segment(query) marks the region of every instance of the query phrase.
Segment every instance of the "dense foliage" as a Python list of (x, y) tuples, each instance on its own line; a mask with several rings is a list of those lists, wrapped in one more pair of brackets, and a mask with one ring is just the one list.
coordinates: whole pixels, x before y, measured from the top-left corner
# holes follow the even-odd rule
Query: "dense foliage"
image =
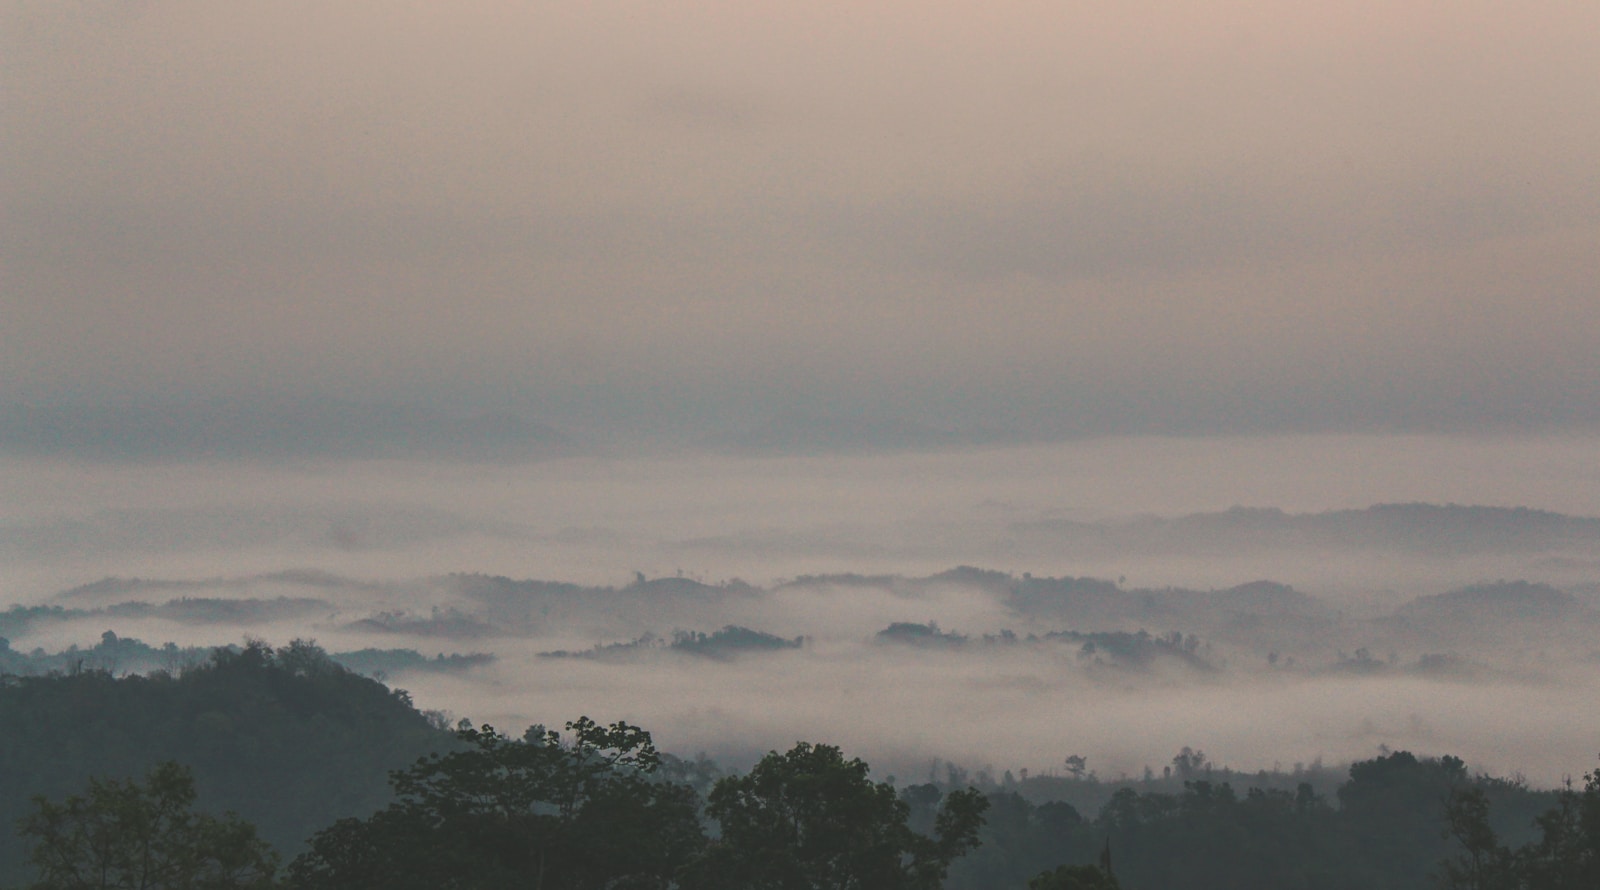
[(837, 747), (800, 743), (786, 753), (771, 752), (747, 774), (720, 779), (708, 797), (707, 813), (720, 824), (721, 836), (689, 872), (687, 885), (706, 890), (801, 890), (826, 887), (841, 890), (938, 890), (951, 862), (975, 845), (987, 801), (974, 790), (958, 790), (946, 796), (935, 817), (932, 836), (915, 833), (909, 825), (910, 807), (888, 784), (871, 782), (868, 765), (858, 759), (845, 759)]
[(30, 860), (39, 875), (33, 890), (98, 890), (103, 887), (145, 890), (268, 890), (276, 886), (277, 854), (257, 836), (255, 827), (231, 814), (220, 817), (194, 813), (194, 783), (187, 769), (170, 762), (155, 766), (144, 782), (90, 779), (86, 794), (72, 796), (58, 804), (37, 796), (32, 813), (22, 821), (22, 835), (31, 842)]
[(335, 890), (441, 890), (445, 888), (571, 888), (604, 887), (664, 888), (703, 844), (694, 792), (683, 786), (648, 781), (659, 760), (648, 733), (624, 723), (602, 726), (584, 718), (569, 724), (570, 743), (557, 732), (531, 729), (519, 740), (465, 723), (457, 730), (465, 749), (426, 757), (410, 769), (394, 773), (395, 803), (366, 819), (344, 819), (319, 832), (291, 870), (295, 887)]
[[(641, 727), (577, 719), (562, 733), (534, 727), (518, 739), (466, 723), (447, 733), (397, 693), (335, 664), (313, 646), (298, 643), (276, 651), (259, 644), (222, 652), (178, 674), (120, 677), (94, 671), (0, 680), (0, 816), (21, 829), (0, 842), (0, 887), (32, 879), (35, 890), (87, 887), (268, 887), (280, 876), (294, 888), (593, 888), (947, 890), (1122, 888), (1150, 890), (1412, 890), (1593, 890), (1600, 885), (1600, 769), (1563, 791), (1536, 791), (1516, 782), (1469, 774), (1462, 760), (1395, 752), (1354, 764), (1335, 792), (1310, 785), (1234, 788), (1241, 774), (1213, 771), (1200, 752), (1181, 752), (1169, 778), (1119, 783), (1091, 819), (1068, 802), (1027, 797), (1042, 785), (980, 778), (981, 794), (953, 767), (946, 782), (896, 786), (871, 780), (868, 765), (829, 745), (805, 743), (768, 755), (745, 774), (723, 774), (714, 764), (662, 756)], [(1078, 770), (1060, 785), (1097, 786), (1077, 757)], [(285, 874), (268, 842), (292, 861)]]
[(1027, 890), (1120, 890), (1120, 886), (1113, 873), (1106, 869), (1093, 865), (1064, 865), (1038, 875), (1029, 881)]
[(1600, 885), (1600, 768), (1588, 774), (1582, 791), (1569, 787), (1560, 792), (1556, 805), (1535, 819), (1540, 837), (1516, 849), (1502, 844), (1490, 821), (1492, 804), (1479, 788), (1458, 789), (1445, 808), (1449, 836), (1458, 846), (1459, 854), (1443, 863), (1443, 885), (1451, 890), (1592, 890)]
[[(332, 663), (316, 646), (298, 643), (276, 650), (257, 644), (236, 651), (217, 650), (205, 662), (176, 674), (158, 673), (117, 677), (99, 670), (37, 677), (0, 676), (0, 826), (11, 827), (27, 812), (32, 794), (57, 799), (82, 791), (91, 775), (117, 780), (142, 776), (163, 761), (176, 761), (192, 769), (199, 808), (210, 811), (234, 811), (258, 826), (264, 839), (291, 856), (312, 832), (342, 817), (368, 814), (389, 801), (388, 772), (414, 762), (419, 756), (455, 744), (451, 735), (415, 709), (405, 695)], [(0, 887), (23, 879), (27, 873), (20, 839), (8, 829), (0, 832)]]

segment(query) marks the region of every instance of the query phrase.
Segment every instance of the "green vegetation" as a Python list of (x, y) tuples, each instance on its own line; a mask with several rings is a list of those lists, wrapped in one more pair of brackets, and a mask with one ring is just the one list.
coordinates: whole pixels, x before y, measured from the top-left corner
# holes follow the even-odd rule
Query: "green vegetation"
[[(642, 727), (578, 718), (560, 732), (534, 727), (518, 738), (462, 721), (452, 733), (397, 692), (336, 663), (313, 645), (298, 642), (276, 650), (259, 643), (222, 651), (177, 672), (119, 677), (96, 670), (0, 678), (0, 817), (19, 830), (0, 839), (0, 886), (53, 890), (94, 887), (199, 888), (593, 888), (946, 890), (1155, 890), (1413, 890), (1591, 890), (1600, 885), (1600, 769), (1562, 791), (1536, 791), (1516, 782), (1469, 774), (1462, 760), (1394, 752), (1352, 765), (1345, 781), (1325, 795), (1307, 781), (1288, 791), (1285, 775), (1261, 774), (1260, 786), (1234, 790), (1252, 777), (1213, 768), (1199, 750), (1179, 753), (1167, 778), (1100, 784), (1081, 757), (1066, 758), (1071, 779), (994, 781), (981, 772), (973, 789), (960, 769), (947, 767), (947, 782), (901, 786), (872, 780), (868, 765), (827, 744), (802, 743), (768, 755), (743, 774), (661, 754)], [(1067, 787), (1111, 791), (1092, 819), (1067, 802), (1036, 795)]]
[(594, 645), (591, 649), (576, 651), (561, 650), (539, 653), (542, 658), (578, 658), (620, 661), (632, 660), (652, 652), (661, 651), (698, 656), (721, 661), (731, 660), (741, 655), (800, 649), (804, 644), (804, 637), (788, 639), (737, 625), (728, 625), (710, 634), (694, 631), (675, 631), (670, 642), (650, 632), (627, 642)]
[(1502, 844), (1491, 822), (1492, 801), (1478, 788), (1457, 789), (1446, 806), (1447, 833), (1459, 851), (1443, 863), (1441, 885), (1449, 890), (1592, 890), (1600, 885), (1600, 768), (1586, 775), (1582, 791), (1569, 787), (1560, 792), (1555, 806), (1534, 819), (1540, 833), (1537, 839), (1516, 848)]
[(466, 749), (428, 756), (392, 778), (397, 801), (366, 819), (344, 819), (317, 833), (308, 851), (291, 868), (292, 885), (303, 888), (382, 888), (428, 890), (446, 887), (666, 887), (703, 844), (694, 792), (686, 787), (647, 780), (660, 761), (648, 733), (624, 723), (602, 726), (583, 718), (567, 725), (573, 739), (566, 743), (558, 732), (532, 729), (517, 741), (486, 727), (478, 729), (464, 723), (456, 732)]
[[(314, 646), (299, 642), (275, 650), (257, 642), (237, 650), (217, 649), (205, 661), (177, 672), (117, 677), (97, 669), (43, 676), (2, 676), (0, 684), (0, 826), (11, 827), (27, 812), (33, 794), (56, 800), (81, 791), (91, 777), (122, 780), (145, 775), (160, 762), (175, 761), (192, 769), (197, 805), (202, 811), (233, 811), (259, 827), (263, 838), (291, 857), (314, 831), (343, 817), (367, 815), (389, 802), (388, 773), (457, 743), (438, 721), (416, 710), (403, 691), (392, 690), (336, 664)], [(0, 886), (9, 886), (27, 876), (20, 837), (0, 830)]]
[(1035, 877), (1028, 882), (1028, 890), (1120, 890), (1120, 886), (1115, 877), (1109, 870), (1093, 865), (1079, 865), (1073, 866), (1063, 865)]
[[(103, 671), (116, 674), (157, 672), (171, 674), (204, 664), (218, 648), (235, 653), (241, 650), (236, 646), (212, 647), (178, 646), (170, 642), (156, 648), (132, 637), (120, 637), (108, 629), (94, 646), (83, 648), (73, 645), (53, 654), (37, 648), (30, 652), (12, 650), (9, 640), (0, 636), (0, 673), (23, 676), (91, 671)], [(374, 675), (402, 672), (450, 673), (467, 671), (493, 662), (496, 657), (487, 653), (439, 654), (431, 659), (413, 649), (367, 649), (328, 654), (327, 659), (361, 674)]]
[(721, 837), (689, 870), (686, 886), (711, 890), (789, 890), (793, 888), (857, 888), (879, 890), (938, 890), (952, 861), (975, 845), (987, 801), (973, 789), (950, 793), (936, 814), (932, 836), (915, 833), (908, 824), (911, 809), (888, 784), (870, 782), (868, 765), (859, 759), (846, 760), (837, 747), (800, 743), (785, 753), (770, 752), (746, 775), (723, 778), (710, 792), (705, 810), (721, 827)]
[(189, 770), (171, 762), (156, 765), (144, 782), (90, 779), (86, 795), (69, 797), (60, 805), (36, 796), (32, 813), (21, 822), (21, 833), (31, 844), (29, 860), (37, 871), (36, 890), (93, 890), (97, 888), (136, 888), (140, 890), (265, 890), (276, 887), (277, 854), (257, 836), (255, 827), (231, 814), (220, 818), (192, 812), (195, 793)]

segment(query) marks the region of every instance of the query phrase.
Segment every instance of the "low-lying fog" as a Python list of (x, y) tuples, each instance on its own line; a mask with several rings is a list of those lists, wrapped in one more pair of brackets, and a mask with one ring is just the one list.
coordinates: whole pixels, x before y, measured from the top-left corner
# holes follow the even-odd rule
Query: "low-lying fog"
[[(567, 459), (527, 463), (94, 464), (14, 459), (0, 460), (0, 605), (0, 631), (14, 666), (40, 665), (70, 645), (120, 671), (185, 658), (133, 649), (130, 640), (183, 647), (312, 637), (331, 653), (412, 649), (424, 658), (369, 652), (356, 662), (411, 691), (419, 706), (510, 728), (586, 715), (644, 724), (668, 750), (741, 762), (801, 738), (842, 744), (886, 773), (920, 777), (936, 757), (974, 767), (1050, 772), (1078, 753), (1104, 778), (1162, 768), (1183, 745), (1204, 749), (1216, 763), (1249, 770), (1373, 756), (1382, 746), (1461, 755), (1478, 768), (1549, 784), (1593, 766), (1600, 735), (1600, 520), (1596, 440), (1305, 437), (1249, 440), (1112, 440), (937, 454), (788, 458)], [(493, 657), (439, 662), (439, 653)]]

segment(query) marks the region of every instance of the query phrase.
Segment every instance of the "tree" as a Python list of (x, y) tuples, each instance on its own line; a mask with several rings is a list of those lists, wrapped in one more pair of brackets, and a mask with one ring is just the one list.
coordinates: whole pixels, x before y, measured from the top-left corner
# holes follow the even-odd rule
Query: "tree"
[(519, 741), (463, 721), (456, 731), (464, 749), (422, 758), (415, 766), (391, 776), (398, 801), (365, 820), (343, 819), (313, 837), (310, 850), (290, 866), (296, 886), (307, 888), (524, 888), (656, 888), (669, 886), (675, 873), (705, 843), (697, 819), (697, 799), (691, 788), (649, 780), (660, 759), (648, 732), (623, 722), (604, 727), (585, 717), (566, 725), (573, 735), (569, 744), (558, 733), (534, 726)]
[(1442, 885), (1451, 890), (1509, 890), (1515, 886), (1511, 870), (1511, 854), (1499, 841), (1489, 822), (1489, 803), (1484, 791), (1476, 786), (1453, 789), (1446, 805), (1445, 836), (1456, 840), (1463, 850), (1458, 856), (1443, 863)]
[(1600, 768), (1587, 775), (1584, 791), (1580, 792), (1568, 787), (1559, 794), (1556, 806), (1534, 820), (1541, 833), (1540, 839), (1518, 850), (1516, 862), (1528, 890), (1589, 890), (1600, 885)]
[[(952, 863), (945, 884), (946, 890), (981, 890), (1024, 887), (1030, 877), (1065, 863), (1092, 861), (1101, 839), (1072, 805), (1058, 800), (1036, 806), (1016, 792), (997, 790), (985, 794), (989, 804), (979, 836), (980, 845)], [(931, 834), (936, 806), (943, 796), (934, 788), (932, 806), (912, 797), (913, 789), (904, 789), (900, 796), (912, 806), (912, 826)]]
[(0, 678), (0, 887), (20, 887), (34, 877), (17, 824), (32, 812), (31, 795), (39, 794), (55, 802), (85, 791), (89, 777), (142, 778), (156, 763), (174, 760), (192, 771), (200, 809), (212, 812), (234, 811), (257, 827), (259, 836), (283, 852), (300, 846), (309, 835), (341, 817), (372, 812), (392, 800), (387, 776), (428, 752), (445, 750), (455, 742), (453, 734), (434, 725), (400, 693), (342, 668), (309, 643), (272, 650), (255, 643), (236, 651), (222, 649), (178, 674), (155, 673), (115, 677), (105, 671), (87, 670), (74, 674)]
[(1456, 852), (1446, 841), (1449, 836), (1443, 804), (1454, 790), (1471, 783), (1464, 762), (1455, 757), (1420, 758), (1407, 751), (1397, 751), (1350, 765), (1350, 780), (1339, 787), (1340, 819), (1360, 853), (1359, 860), (1354, 860), (1368, 886), (1416, 888), (1431, 884), (1439, 863)]
[(32, 847), (28, 858), (39, 874), (33, 890), (102, 890), (134, 888), (141, 890), (255, 890), (276, 887), (277, 854), (257, 836), (255, 827), (230, 813), (219, 818), (191, 811), (196, 794), (189, 769), (168, 761), (152, 769), (143, 782), (90, 779), (86, 793), (55, 804), (41, 796), (33, 798), (33, 812), (21, 822), (21, 832)]
[(1202, 772), (1210, 770), (1211, 764), (1206, 754), (1202, 751), (1194, 749), (1185, 745), (1181, 750), (1172, 760), (1173, 767), (1177, 775), (1182, 779), (1187, 780), (1199, 776)]
[(1051, 871), (1043, 873), (1029, 880), (1028, 890), (1119, 890), (1120, 885), (1109, 871), (1094, 865), (1063, 865)]
[(906, 824), (910, 808), (888, 784), (870, 782), (868, 765), (859, 759), (846, 760), (837, 747), (801, 742), (785, 754), (769, 753), (747, 775), (722, 778), (708, 796), (707, 813), (721, 825), (722, 837), (691, 870), (685, 885), (698, 888), (742, 888), (746, 890), (934, 890), (941, 885), (951, 861), (975, 845), (987, 801), (972, 788), (947, 794), (935, 817), (932, 837), (916, 833)]

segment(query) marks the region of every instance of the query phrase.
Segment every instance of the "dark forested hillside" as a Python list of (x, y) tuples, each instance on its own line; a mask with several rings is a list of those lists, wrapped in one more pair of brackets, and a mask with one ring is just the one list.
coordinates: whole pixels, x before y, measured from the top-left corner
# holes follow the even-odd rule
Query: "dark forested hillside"
[(177, 761), (193, 769), (200, 808), (235, 811), (258, 826), (266, 839), (290, 855), (313, 831), (341, 817), (369, 813), (389, 800), (388, 773), (452, 743), (452, 737), (412, 706), (406, 695), (337, 665), (314, 646), (297, 643), (278, 650), (252, 644), (238, 651), (218, 650), (207, 661), (181, 672), (116, 677), (102, 670), (29, 677), (0, 676), (0, 827), (0, 886), (20, 879), (20, 843), (11, 829), (35, 793), (54, 798), (80, 790), (89, 776), (128, 777), (143, 775), (160, 761)]
[[(944, 781), (900, 787), (867, 780), (869, 766), (826, 745), (800, 744), (786, 755), (771, 754), (745, 776), (658, 754), (642, 728), (575, 721), (573, 743), (536, 727), (518, 739), (462, 723), (452, 735), (404, 694), (352, 672), (309, 643), (274, 650), (260, 643), (220, 651), (177, 673), (117, 676), (101, 669), (0, 679), (0, 819), (9, 826), (32, 814), (25, 836), (0, 832), (0, 887), (29, 880), (25, 848), (39, 849), (41, 813), (67, 813), (73, 804), (33, 805), (35, 794), (56, 802), (89, 788), (103, 793), (139, 776), (192, 776), (197, 811), (239, 813), (281, 852), (292, 887), (440, 886), (424, 874), (468, 874), (481, 867), (509, 876), (560, 864), (574, 874), (651, 876), (643, 886), (721, 888), (761, 874), (759, 886), (810, 887), (781, 875), (830, 872), (836, 859), (823, 848), (787, 850), (785, 819), (811, 813), (805, 794), (844, 810), (817, 817), (821, 826), (863, 807), (896, 856), (837, 838), (856, 872), (894, 874), (890, 886), (932, 890), (1020, 890), (1048, 874), (1056, 887), (1109, 863), (1120, 887), (1144, 890), (1396, 890), (1497, 886), (1578, 890), (1600, 867), (1600, 771), (1587, 776), (1583, 792), (1536, 791), (1523, 783), (1470, 774), (1461, 759), (1395, 752), (1354, 764), (1338, 787), (1324, 771), (1245, 774), (1211, 766), (1203, 753), (1186, 748), (1161, 775), (1101, 784), (1079, 758), (1068, 758), (1069, 777), (973, 777), (951, 764)], [(636, 862), (618, 851), (616, 834), (627, 821), (654, 852)], [(374, 885), (371, 868), (408, 857), (417, 861)], [(522, 791), (505, 783), (514, 764), (527, 773)]]

